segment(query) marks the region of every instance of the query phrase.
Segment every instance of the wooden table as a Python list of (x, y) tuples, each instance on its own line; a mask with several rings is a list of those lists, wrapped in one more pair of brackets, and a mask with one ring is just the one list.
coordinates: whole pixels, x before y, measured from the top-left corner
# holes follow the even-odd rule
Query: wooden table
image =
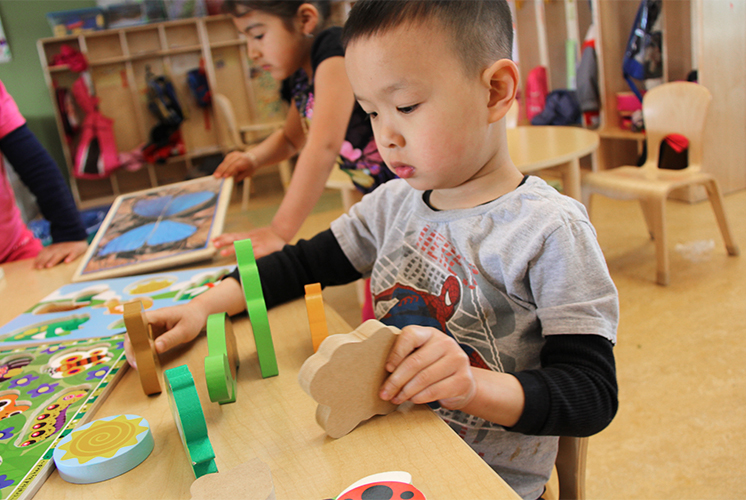
[[(315, 402), (303, 392), (297, 381), (297, 374), (304, 360), (313, 352), (303, 299), (270, 310), (269, 316), (280, 372), (278, 377), (261, 379), (250, 324), (245, 315), (233, 318), (241, 362), (236, 403), (222, 406), (210, 402), (204, 380), (204, 358), (207, 353), (206, 337), (202, 334), (190, 345), (161, 357), (163, 370), (187, 363), (195, 379), (219, 470), (225, 472), (251, 459), (259, 458), (271, 468), (277, 499), (331, 499), (358, 479), (377, 472), (403, 470), (412, 474), (414, 484), (430, 499), (468, 498), (517, 499), (515, 492), (426, 406), (418, 406), (383, 417), (375, 417), (338, 441), (327, 437), (315, 421)], [(150, 423), (155, 442), (155, 449), (144, 463), (124, 475), (97, 484), (77, 485), (65, 482), (55, 471), (37, 493), (36, 499), (125, 498), (188, 499), (190, 486), (194, 478), (168, 405), (166, 393), (151, 397), (144, 396), (135, 370), (128, 370), (114, 390), (97, 411), (96, 418), (128, 413), (145, 417)], [(31, 260), (2, 265), (6, 275), (0, 282), (0, 324), (4, 324), (57, 288), (68, 283), (77, 263), (41, 271), (30, 270)], [(330, 333), (347, 333), (353, 329), (328, 305), (326, 311)]]
[(594, 152), (599, 144), (599, 137), (596, 132), (578, 127), (552, 126), (522, 126), (507, 130), (508, 145), (511, 158), (519, 170), (524, 173), (531, 173), (548, 168), (555, 168), (559, 170), (563, 179), (563, 186), (565, 194), (577, 200), (581, 200), (580, 186), (581, 182), (579, 159)]
[[(508, 147), (512, 159), (518, 169), (523, 173), (534, 173), (547, 168), (556, 168), (561, 174), (565, 194), (579, 201), (581, 200), (581, 180), (579, 159), (595, 152), (599, 144), (599, 137), (597, 132), (577, 127), (553, 126), (523, 126), (507, 130)], [(348, 175), (335, 166), (326, 184), (327, 188), (342, 190), (343, 205), (346, 210), (360, 198)]]

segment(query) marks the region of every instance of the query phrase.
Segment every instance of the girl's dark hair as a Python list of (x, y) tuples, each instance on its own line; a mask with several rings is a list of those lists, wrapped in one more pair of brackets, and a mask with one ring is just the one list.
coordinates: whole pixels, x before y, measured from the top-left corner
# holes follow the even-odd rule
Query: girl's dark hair
[(358, 0), (351, 9), (343, 31), (342, 40), (345, 47), (355, 40), (383, 33), (401, 25), (428, 22), (433, 18), (438, 20), (446, 31), (450, 33), (452, 45), (468, 73), (478, 72), (498, 59), (511, 59), (513, 38), (512, 16), (506, 0), (416, 0), (412, 1), (392, 0)]
[(225, 0), (222, 7), (223, 11), (236, 17), (244, 15), (251, 11), (260, 11), (281, 18), (289, 31), (293, 31), (293, 20), (300, 6), (306, 3), (314, 5), (318, 11), (320, 16), (319, 26), (322, 27), (329, 18), (331, 11), (330, 0), (308, 1), (288, 0), (284, 1), (268, 0)]

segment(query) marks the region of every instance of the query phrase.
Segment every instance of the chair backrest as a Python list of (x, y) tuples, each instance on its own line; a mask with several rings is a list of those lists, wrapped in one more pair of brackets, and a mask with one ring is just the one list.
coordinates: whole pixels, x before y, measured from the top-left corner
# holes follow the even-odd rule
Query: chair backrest
[(225, 153), (232, 150), (243, 147), (244, 145), (240, 135), (232, 105), (229, 99), (224, 94), (214, 93), (212, 99), (215, 115), (218, 127), (218, 132), (221, 146)]
[(520, 106), (518, 100), (514, 100), (511, 107), (506, 115), (506, 128), (516, 128), (518, 124), (519, 115), (520, 111)]
[(588, 442), (589, 438), (581, 438), (563, 436), (559, 438), (558, 454), (555, 463), (559, 486), (559, 500), (581, 500), (585, 499), (585, 487), (586, 459)]
[(662, 141), (668, 134), (679, 134), (684, 136), (689, 140), (688, 153), (689, 165), (685, 171), (698, 171), (701, 167), (703, 133), (708, 107), (712, 97), (709, 91), (702, 85), (691, 82), (672, 82), (660, 85), (647, 92), (644, 96), (642, 106), (646, 133), (647, 151), (647, 160), (643, 168), (658, 169), (660, 146)]

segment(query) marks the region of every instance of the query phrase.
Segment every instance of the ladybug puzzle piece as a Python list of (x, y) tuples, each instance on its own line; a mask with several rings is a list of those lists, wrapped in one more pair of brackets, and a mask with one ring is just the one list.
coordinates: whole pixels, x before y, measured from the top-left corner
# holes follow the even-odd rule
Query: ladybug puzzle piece
[(377, 415), (386, 415), (398, 407), (391, 402), (382, 400), (378, 395), (380, 387), (388, 375), (385, 366), (386, 360), (400, 330), (394, 327), (387, 326), (375, 320), (368, 320), (351, 333), (332, 335), (326, 338), (321, 344), (318, 351), (307, 359), (301, 367), (298, 377), (301, 386), (319, 405), (316, 412), (316, 421), (332, 439), (342, 437), (354, 429), (359, 423)]
[(424, 494), (411, 484), (411, 476), (409, 473), (398, 471), (387, 472), (372, 475), (355, 482), (333, 500), (426, 500)]

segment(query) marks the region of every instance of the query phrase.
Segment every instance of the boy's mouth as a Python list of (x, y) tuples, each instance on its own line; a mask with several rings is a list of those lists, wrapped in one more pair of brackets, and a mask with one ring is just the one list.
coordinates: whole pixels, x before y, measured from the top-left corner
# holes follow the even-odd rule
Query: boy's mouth
[(391, 166), (395, 173), (399, 178), (406, 179), (411, 177), (414, 175), (415, 169), (413, 166), (401, 163), (395, 162)]

